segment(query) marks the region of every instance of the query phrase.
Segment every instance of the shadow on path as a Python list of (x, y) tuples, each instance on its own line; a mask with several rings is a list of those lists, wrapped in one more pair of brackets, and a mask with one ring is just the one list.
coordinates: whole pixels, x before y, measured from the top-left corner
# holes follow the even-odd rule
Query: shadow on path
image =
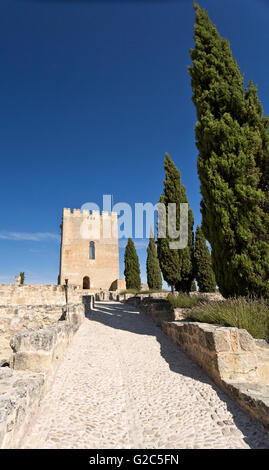
[[(88, 320), (98, 322), (108, 327), (125, 331), (140, 335), (155, 336), (160, 345), (160, 353), (167, 363), (172, 371), (182, 375), (210, 385), (217, 394), (221, 401), (225, 403), (229, 412), (232, 414), (233, 420), (238, 429), (243, 433), (245, 441), (250, 448), (257, 448), (256, 442), (258, 432), (263, 433), (258, 424), (249, 416), (229, 397), (219, 388), (200, 366), (193, 361), (168, 337), (164, 333), (161, 328), (155, 325), (144, 313), (139, 311), (136, 307), (115, 302), (96, 302), (94, 310), (87, 314)], [(269, 435), (264, 432), (263, 448), (269, 448)], [(253, 426), (257, 426), (257, 433), (253, 432)], [(202, 397), (206, 400), (206, 396)]]

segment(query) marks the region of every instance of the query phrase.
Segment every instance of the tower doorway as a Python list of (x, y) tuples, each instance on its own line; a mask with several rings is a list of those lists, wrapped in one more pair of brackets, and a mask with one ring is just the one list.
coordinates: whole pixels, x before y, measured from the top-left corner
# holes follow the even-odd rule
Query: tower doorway
[(83, 279), (83, 289), (90, 289), (90, 280), (88, 276), (85, 276)]

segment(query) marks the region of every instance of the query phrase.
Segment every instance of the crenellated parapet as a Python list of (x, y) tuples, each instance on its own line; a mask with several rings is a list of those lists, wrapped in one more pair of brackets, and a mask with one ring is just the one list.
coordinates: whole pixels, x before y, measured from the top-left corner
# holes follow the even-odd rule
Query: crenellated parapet
[(75, 209), (71, 210), (70, 208), (64, 208), (63, 211), (63, 217), (83, 217), (81, 218), (90, 217), (101, 217), (106, 218), (106, 219), (110, 217), (113, 219), (117, 219), (119, 213), (111, 211), (113, 212), (104, 211), (100, 212), (99, 210), (87, 210), (85, 209), (81, 211), (80, 209)]

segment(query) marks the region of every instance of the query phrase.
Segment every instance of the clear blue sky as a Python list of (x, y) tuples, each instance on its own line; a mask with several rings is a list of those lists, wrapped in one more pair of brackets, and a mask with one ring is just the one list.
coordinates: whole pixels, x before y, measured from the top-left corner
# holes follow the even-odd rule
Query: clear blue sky
[[(114, 194), (114, 202), (125, 201), (132, 205), (136, 202), (157, 202), (162, 189), (164, 152), (168, 151), (180, 170), (195, 217), (195, 224), (200, 222), (200, 196), (196, 168), (197, 153), (194, 141), (195, 110), (191, 100), (190, 78), (186, 69), (190, 63), (189, 50), (193, 45), (194, 13), (191, 0), (110, 0), (0, 0), (0, 139), (1, 173), (0, 282), (12, 282), (15, 274), (25, 270), (27, 283), (56, 283), (59, 261), (59, 228), (63, 207), (80, 208), (83, 203), (92, 201), (100, 204), (102, 194)], [(265, 0), (201, 0), (200, 5), (208, 9), (211, 18), (222, 35), (230, 40), (233, 52), (246, 79), (251, 79), (259, 85), (259, 93), (265, 112), (269, 113), (269, 70), (268, 55), (269, 33), (269, 2)], [(145, 282), (145, 243), (141, 239), (138, 248), (143, 278)], [(121, 276), (123, 272), (123, 248), (121, 248)]]

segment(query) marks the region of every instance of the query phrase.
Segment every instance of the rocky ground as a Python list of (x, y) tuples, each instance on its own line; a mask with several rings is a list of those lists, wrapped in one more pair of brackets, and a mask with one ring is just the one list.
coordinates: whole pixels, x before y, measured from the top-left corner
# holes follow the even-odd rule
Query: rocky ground
[(82, 325), (76, 334), (57, 372), (53, 383), (42, 402), (39, 414), (35, 422), (22, 442), (22, 448), (214, 448), (269, 448), (269, 436), (261, 431), (258, 425), (215, 385), (202, 369), (193, 362), (156, 326), (147, 318), (133, 307), (113, 302), (98, 302), (90, 316)]

